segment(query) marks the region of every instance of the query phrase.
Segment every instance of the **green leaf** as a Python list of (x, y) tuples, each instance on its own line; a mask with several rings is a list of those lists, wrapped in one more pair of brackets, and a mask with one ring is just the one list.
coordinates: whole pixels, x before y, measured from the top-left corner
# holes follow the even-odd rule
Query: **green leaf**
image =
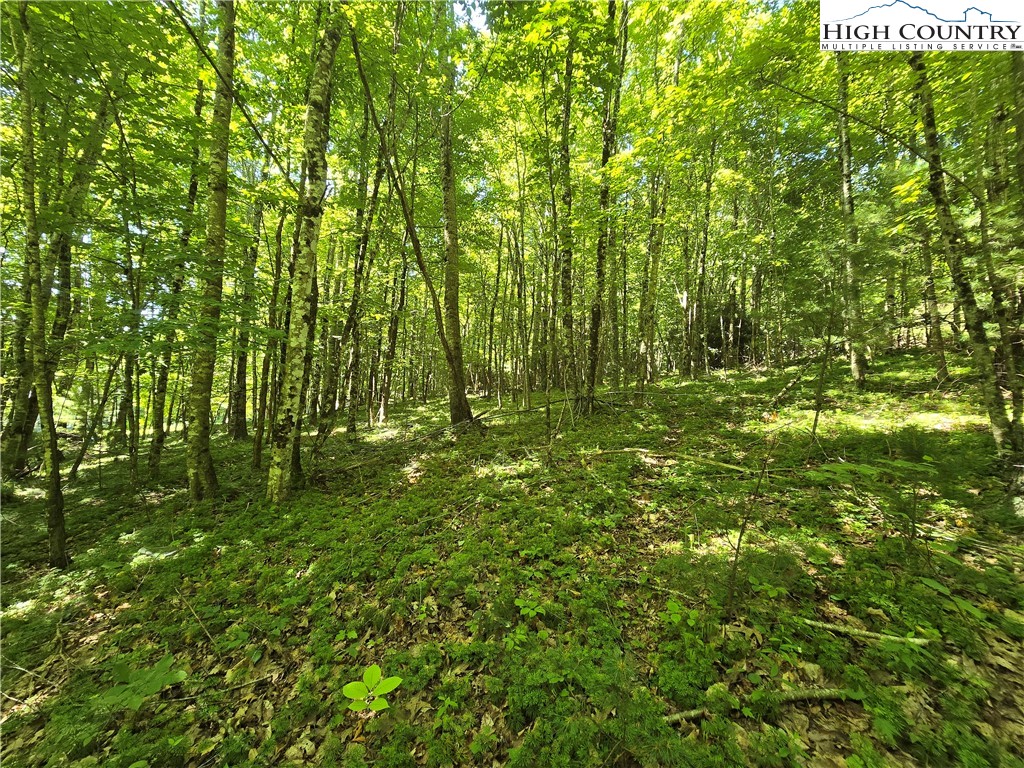
[(393, 676), (383, 680), (375, 687), (374, 692), (375, 695), (380, 696), (388, 693), (396, 689), (402, 682), (402, 678)]
[(381, 679), (382, 673), (380, 667), (375, 664), (366, 669), (363, 674), (363, 681), (368, 689), (373, 690), (374, 688)]
[(370, 709), (375, 712), (378, 712), (383, 710), (389, 708), (388, 702), (383, 698), (375, 698), (369, 705)]
[(976, 618), (981, 619), (986, 619), (986, 614), (972, 603), (965, 599), (955, 596), (954, 595), (953, 600), (960, 608)]
[(363, 682), (356, 681), (346, 684), (343, 688), (342, 693), (347, 697), (354, 699), (364, 699), (368, 696), (370, 692), (368, 688)]
[(361, 700), (357, 700), (349, 703), (348, 709), (355, 711), (360, 711), (366, 709), (368, 705), (365, 701)]
[(115, 682), (122, 683), (129, 683), (131, 675), (128, 665), (124, 661), (114, 662), (113, 669), (113, 678)]
[(939, 582), (929, 578), (922, 578), (921, 582), (932, 589), (944, 595), (949, 596), (951, 595), (950, 590), (944, 585)]

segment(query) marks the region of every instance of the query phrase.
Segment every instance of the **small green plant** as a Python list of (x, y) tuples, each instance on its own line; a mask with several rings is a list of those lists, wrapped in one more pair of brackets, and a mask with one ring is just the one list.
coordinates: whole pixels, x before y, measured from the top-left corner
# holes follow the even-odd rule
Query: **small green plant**
[(673, 600), (669, 600), (666, 607), (666, 611), (660, 613), (659, 616), (664, 622), (670, 625), (675, 625), (683, 623), (690, 627), (696, 627), (700, 615), (698, 610), (692, 609), (685, 609), (677, 602)]
[(114, 662), (112, 675), (115, 685), (97, 697), (97, 701), (102, 705), (119, 710), (128, 709), (137, 712), (149, 696), (155, 695), (165, 688), (172, 686), (186, 679), (187, 673), (183, 670), (172, 669), (173, 655), (167, 653), (154, 667), (132, 670), (125, 661)]
[(528, 631), (526, 627), (520, 624), (511, 630), (503, 639), (503, 643), (506, 649), (510, 651), (516, 651), (521, 649), (527, 641), (528, 635)]
[(790, 593), (785, 587), (775, 585), (761, 581), (755, 574), (750, 574), (748, 578), (752, 590), (756, 593), (763, 593), (768, 597), (773, 599), (786, 596)]
[(515, 605), (520, 608), (520, 614), (528, 618), (535, 618), (536, 616), (545, 614), (545, 610), (537, 600), (529, 598), (519, 598), (515, 600)]
[(344, 686), (342, 692), (346, 697), (353, 699), (348, 706), (352, 711), (360, 711), (368, 709), (373, 712), (379, 712), (390, 707), (384, 695), (393, 691), (402, 683), (402, 678), (394, 677), (382, 678), (382, 672), (380, 667), (374, 664), (364, 670), (361, 681), (353, 681)]

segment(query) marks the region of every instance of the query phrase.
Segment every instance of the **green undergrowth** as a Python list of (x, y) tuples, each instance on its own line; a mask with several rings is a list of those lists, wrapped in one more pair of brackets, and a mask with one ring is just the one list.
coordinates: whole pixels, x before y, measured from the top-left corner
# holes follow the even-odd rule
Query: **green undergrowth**
[[(879, 361), (866, 392), (852, 393), (838, 364), (827, 382), (825, 408), (813, 440), (813, 374), (776, 407), (771, 400), (798, 371), (723, 374), (696, 382), (668, 379), (639, 403), (609, 394), (593, 416), (580, 417), (555, 400), (550, 412), (478, 401), (475, 409), (489, 412), (486, 430), (444, 431), (441, 406), (399, 410), (390, 425), (352, 442), (339, 432), (310, 469), (308, 488), (280, 507), (262, 501), (263, 475), (249, 469), (250, 445), (215, 441), (224, 498), (190, 508), (186, 500), (180, 444), (171, 444), (162, 483), (132, 493), (123, 462), (91, 463), (67, 493), (74, 565), (66, 574), (44, 569), (45, 534), (39, 492), (24, 485), (4, 507), (4, 766), (453, 766), (664, 766), (911, 765), (1020, 766), (1024, 731), (1024, 617), (1019, 526), (1008, 511), (982, 412), (968, 380), (937, 391), (925, 359), (910, 356)], [(383, 712), (352, 711), (342, 688), (374, 664), (402, 681)], [(845, 700), (781, 701), (792, 689), (843, 689)], [(895, 637), (879, 640), (808, 625), (808, 619)], [(664, 716), (690, 710), (702, 712), (678, 724)]]

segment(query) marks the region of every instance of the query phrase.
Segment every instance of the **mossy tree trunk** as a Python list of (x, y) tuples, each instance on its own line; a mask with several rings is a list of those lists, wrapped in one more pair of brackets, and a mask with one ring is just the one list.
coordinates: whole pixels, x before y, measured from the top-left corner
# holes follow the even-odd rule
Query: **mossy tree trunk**
[(929, 169), (928, 189), (932, 198), (946, 259), (958, 299), (963, 310), (965, 326), (970, 340), (974, 365), (980, 377), (983, 397), (997, 449), (1001, 454), (1012, 457), (1020, 452), (1021, 446), (1015, 444), (1015, 434), (1011, 426), (997, 378), (991, 344), (985, 325), (984, 315), (979, 307), (966, 260), (969, 250), (963, 231), (954, 217), (946, 186), (946, 173), (943, 165), (941, 143), (937, 126), (933, 97), (924, 57), (919, 51), (910, 55), (910, 65), (916, 75), (915, 92), (919, 102)]
[(290, 317), (280, 400), (272, 436), (271, 463), (268, 476), (267, 499), (276, 503), (286, 500), (291, 491), (295, 469), (293, 452), (298, 437), (303, 408), (303, 395), (308, 369), (306, 359), (310, 336), (314, 329), (314, 284), (316, 277), (316, 263), (324, 201), (327, 193), (327, 172), (326, 149), (328, 144), (334, 60), (341, 37), (342, 15), (337, 9), (328, 17), (310, 83), (303, 140), (305, 179), (297, 220), (299, 248), (291, 281)]
[(46, 498), (49, 563), (52, 567), (65, 568), (70, 564), (67, 548), (63, 497), (60, 472), (60, 455), (53, 408), (52, 381), (48, 371), (47, 336), (47, 296), (43, 275), (36, 203), (35, 131), (33, 98), (34, 56), (33, 41), (28, 16), (28, 3), (24, 0), (19, 4), (19, 17), (23, 40), (22, 58), (18, 83), (21, 94), (22, 159), (22, 184), (25, 233), (25, 257), (29, 289), (30, 311), (29, 335), (32, 361), (32, 373), (38, 399), (45, 443), (43, 458)]
[(228, 156), (233, 93), (235, 38), (235, 8), (233, 0), (218, 0), (220, 26), (218, 35), (217, 78), (212, 122), (210, 162), (208, 180), (209, 204), (203, 265), (203, 294), (195, 336), (195, 354), (187, 410), (188, 417), (187, 466), (190, 499), (198, 501), (217, 495), (218, 483), (210, 451), (211, 401), (220, 321), (225, 251), (228, 184)]

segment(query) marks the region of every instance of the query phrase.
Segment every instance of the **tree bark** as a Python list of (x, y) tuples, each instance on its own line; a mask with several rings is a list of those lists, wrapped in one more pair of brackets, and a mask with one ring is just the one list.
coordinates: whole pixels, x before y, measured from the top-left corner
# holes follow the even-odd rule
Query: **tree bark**
[(596, 284), (590, 319), (588, 361), (585, 398), (588, 411), (593, 412), (600, 357), (600, 345), (603, 303), (605, 299), (606, 263), (610, 231), (614, 225), (610, 214), (611, 202), (610, 181), (607, 166), (616, 149), (616, 137), (622, 73), (625, 64), (628, 26), (627, 13), (624, 7), (620, 26), (621, 33), (616, 33), (616, 0), (608, 0), (608, 16), (606, 30), (609, 69), (611, 82), (605, 86), (602, 135), (601, 174), (599, 194), (599, 209), (595, 272)]
[(46, 293), (42, 271), (36, 203), (36, 180), (33, 88), (35, 52), (28, 17), (28, 3), (24, 0), (19, 5), (19, 19), (24, 42), (18, 83), (21, 94), (23, 204), (25, 224), (25, 255), (30, 291), (30, 338), (34, 379), (45, 441), (43, 464), (45, 478), (49, 561), (50, 567), (65, 568), (71, 564), (67, 550), (63, 495), (61, 485), (59, 447), (53, 408), (52, 378), (48, 368)]
[(859, 389), (864, 387), (867, 369), (866, 348), (861, 300), (861, 270), (859, 250), (859, 235), (855, 215), (855, 202), (853, 190), (853, 168), (852, 145), (849, 130), (848, 110), (849, 98), (849, 79), (844, 51), (836, 51), (835, 56), (837, 66), (839, 107), (838, 135), (841, 164), (841, 201), (845, 234), (844, 263), (846, 322), (850, 359), (850, 368), (855, 387)]
[[(440, 120), (441, 180), (442, 188), (444, 243), (444, 316), (445, 332), (450, 346), (449, 363), (449, 402), (450, 420), (453, 425), (472, 420), (472, 413), (467, 399), (459, 307), (459, 258), (458, 229), (454, 167), (452, 152), (452, 113), (455, 108), (455, 61), (449, 54), (445, 64), (445, 97)], [(451, 26), (451, 5), (445, 4), (446, 26)]]
[(221, 21), (218, 36), (217, 77), (211, 133), (212, 142), (208, 180), (209, 205), (204, 252), (204, 287), (198, 323), (195, 333), (195, 356), (188, 399), (188, 416), (187, 469), (190, 498), (195, 502), (212, 497), (218, 492), (218, 482), (210, 451), (210, 414), (221, 308), (226, 235), (228, 180), (228, 155), (232, 106), (235, 42), (235, 8), (233, 0), (217, 0)]
[(294, 472), (294, 447), (298, 439), (303, 406), (303, 393), (308, 372), (306, 362), (308, 344), (313, 326), (315, 269), (324, 201), (327, 193), (327, 173), (326, 150), (329, 137), (330, 108), (332, 92), (332, 70), (341, 35), (342, 13), (335, 9), (327, 20), (311, 80), (305, 118), (303, 149), (306, 182), (297, 220), (299, 251), (292, 279), (290, 318), (282, 391), (272, 438), (271, 464), (268, 477), (267, 499), (275, 504), (286, 500), (291, 492)]
[(229, 436), (236, 441), (248, 439), (247, 420), (247, 376), (251, 330), (251, 323), (248, 313), (253, 301), (253, 291), (263, 213), (263, 201), (258, 199), (254, 208), (252, 241), (246, 249), (246, 260), (243, 268), (242, 281), (242, 312), (246, 313), (239, 324), (233, 386), (230, 401), (231, 410), (229, 416)]
[(971, 343), (974, 365), (981, 378), (982, 393), (997, 451), (1010, 457), (1022, 448), (1013, 444), (1013, 434), (995, 372), (992, 349), (965, 260), (969, 250), (962, 229), (954, 217), (946, 188), (941, 146), (937, 125), (931, 88), (923, 55), (919, 52), (913, 52), (910, 57), (910, 66), (916, 74), (915, 91), (921, 112), (929, 170), (928, 188), (933, 202), (948, 266), (963, 311), (965, 324)]

